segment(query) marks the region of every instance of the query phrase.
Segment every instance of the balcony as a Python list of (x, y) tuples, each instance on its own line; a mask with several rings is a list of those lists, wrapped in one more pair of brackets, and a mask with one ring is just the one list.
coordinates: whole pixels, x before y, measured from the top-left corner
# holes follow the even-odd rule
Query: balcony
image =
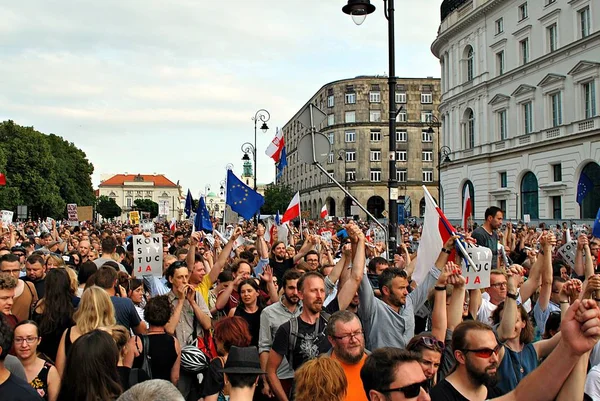
[(454, 11), (460, 8), (466, 3), (471, 2), (471, 4), (473, 0), (444, 0), (442, 4), (440, 9), (441, 11), (441, 21), (444, 21), (448, 15), (449, 15)]

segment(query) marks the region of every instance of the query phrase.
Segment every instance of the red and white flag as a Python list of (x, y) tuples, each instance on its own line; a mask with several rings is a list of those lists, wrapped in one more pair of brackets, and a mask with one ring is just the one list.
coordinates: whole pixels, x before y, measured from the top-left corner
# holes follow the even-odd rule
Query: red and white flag
[(170, 223), (170, 231), (175, 232), (176, 230), (176, 218), (172, 218), (171, 222)]
[(269, 145), (265, 153), (278, 164), (281, 157), (282, 150), (285, 145), (283, 135), (283, 131), (278, 129), (275, 137)]
[(324, 219), (328, 217), (328, 211), (326, 205), (323, 205), (323, 206), (320, 212), (320, 216), (323, 220)]
[(469, 186), (465, 185), (464, 195), (463, 208), (462, 226), (466, 233), (469, 223), (469, 219), (472, 215), (472, 204), (471, 202)]
[(281, 220), (282, 224), (295, 218), (300, 216), (300, 209), (299, 192), (297, 192), (292, 199), (290, 203)]

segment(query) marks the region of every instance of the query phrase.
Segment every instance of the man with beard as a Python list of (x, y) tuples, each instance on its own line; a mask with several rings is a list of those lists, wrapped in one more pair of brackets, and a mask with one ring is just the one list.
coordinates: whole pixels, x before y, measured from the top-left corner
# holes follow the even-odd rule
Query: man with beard
[[(282, 284), (283, 292), (280, 301), (266, 307), (262, 312), (260, 318), (260, 327), (258, 347), (259, 348), (261, 369), (266, 371), (269, 354), (277, 331), (280, 326), (291, 319), (296, 317), (302, 312), (302, 307), (299, 302), (297, 283), (303, 273), (295, 269), (289, 269), (283, 276), (283, 280)], [(286, 360), (282, 360), (281, 364), (277, 369), (277, 376), (284, 390), (287, 394), (291, 388), (294, 372), (291, 368)], [(262, 391), (266, 395), (273, 396), (267, 381), (266, 380)]]
[(474, 230), (471, 235), (477, 242), (477, 245), (491, 249), (493, 255), (492, 260), (492, 269), (496, 269), (498, 264), (498, 246), (499, 238), (496, 230), (501, 227), (503, 220), (503, 213), (501, 209), (495, 206), (487, 208), (484, 216), (485, 222)]
[(344, 401), (367, 401), (360, 375), (360, 371), (367, 357), (365, 350), (365, 344), (364, 335), (361, 322), (355, 314), (346, 310), (334, 313), (329, 319), (326, 332), (328, 339), (331, 344), (332, 348), (330, 352), (330, 356), (341, 364), (347, 379), (348, 385), (347, 395)]

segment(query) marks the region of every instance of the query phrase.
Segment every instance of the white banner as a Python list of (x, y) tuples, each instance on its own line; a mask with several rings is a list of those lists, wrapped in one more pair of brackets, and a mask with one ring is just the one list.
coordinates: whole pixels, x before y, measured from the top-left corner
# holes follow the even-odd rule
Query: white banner
[(160, 199), (158, 203), (159, 207), (159, 215), (163, 216), (167, 216), (169, 213), (169, 207), (170, 209), (169, 200), (167, 199), (162, 199), (161, 201)]
[(558, 249), (558, 253), (567, 264), (573, 269), (575, 264), (575, 260), (577, 245), (577, 241), (573, 240), (565, 244)]
[(4, 228), (8, 228), (10, 224), (12, 224), (14, 212), (12, 211), (2, 210), (1, 213), (2, 227)]
[(144, 219), (140, 220), (140, 229), (145, 232), (149, 232), (154, 233), (155, 231), (155, 225), (153, 221), (148, 219)]
[(475, 264), (475, 268), (466, 265), (466, 263), (463, 258), (462, 265), (462, 274), (465, 278), (466, 282), (465, 289), (478, 289), (490, 287), (490, 273), (492, 262), (492, 252), (489, 248), (467, 244), (466, 250), (469, 255)]
[(134, 235), (133, 238), (134, 262), (134, 276), (139, 277), (146, 275), (150, 275), (160, 277), (163, 275), (162, 267), (163, 263), (163, 253), (162, 234), (152, 234), (151, 236), (147, 237), (143, 235)]

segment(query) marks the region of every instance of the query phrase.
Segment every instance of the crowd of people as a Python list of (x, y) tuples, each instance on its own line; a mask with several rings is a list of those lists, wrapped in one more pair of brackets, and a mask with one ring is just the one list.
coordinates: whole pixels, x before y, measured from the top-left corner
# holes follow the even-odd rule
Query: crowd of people
[[(134, 235), (152, 236), (140, 227), (119, 223), (69, 225), (60, 223), (22, 222), (3, 228), (0, 237), (0, 400), (95, 401), (177, 400), (196, 401), (296, 400), (371, 401), (410, 400), (457, 401), (510, 400), (600, 400), (600, 269), (599, 260), (600, 240), (585, 231), (572, 233), (567, 224), (550, 227), (504, 222), (502, 210), (492, 206), (486, 210), (484, 223), (473, 230), (460, 229), (438, 249), (417, 248), (422, 226), (401, 226), (398, 249), (389, 249), (374, 240), (368, 223), (349, 220), (321, 220), (290, 227), (284, 241), (261, 223), (246, 221), (228, 229), (224, 236), (194, 231), (188, 221), (178, 223), (175, 232), (166, 224), (155, 223), (154, 235), (162, 236), (162, 276), (135, 275)], [(455, 248), (458, 241), (490, 248), (493, 256), (488, 288), (467, 290), (460, 253)], [(418, 283), (412, 278), (420, 254), (437, 254), (437, 259)], [(558, 250), (572, 235), (576, 244), (574, 260), (564, 260)]]

